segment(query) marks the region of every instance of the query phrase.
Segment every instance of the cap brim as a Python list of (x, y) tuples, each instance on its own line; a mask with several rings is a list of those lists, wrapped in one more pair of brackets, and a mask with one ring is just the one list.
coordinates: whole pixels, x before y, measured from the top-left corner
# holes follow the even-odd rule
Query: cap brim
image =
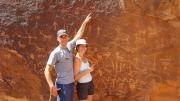
[(89, 45), (86, 43), (80, 43), (76, 44), (76, 46), (79, 45)]

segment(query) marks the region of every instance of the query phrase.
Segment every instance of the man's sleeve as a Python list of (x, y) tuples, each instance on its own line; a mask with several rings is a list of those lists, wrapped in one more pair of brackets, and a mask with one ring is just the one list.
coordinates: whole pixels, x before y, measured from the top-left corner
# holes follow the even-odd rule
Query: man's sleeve
[(57, 57), (55, 53), (53, 52), (52, 52), (49, 57), (47, 64), (50, 65), (55, 65), (56, 61), (57, 61)]
[(67, 46), (70, 51), (74, 50), (72, 49), (75, 48), (75, 42), (77, 41), (72, 41), (72, 40), (68, 42)]

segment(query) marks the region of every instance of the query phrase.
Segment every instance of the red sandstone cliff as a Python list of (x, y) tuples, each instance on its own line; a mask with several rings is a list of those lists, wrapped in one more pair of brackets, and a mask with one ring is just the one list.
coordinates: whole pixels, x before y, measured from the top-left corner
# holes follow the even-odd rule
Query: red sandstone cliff
[(92, 21), (87, 28), (84, 37), (88, 40), (89, 46), (88, 56), (92, 62), (98, 64), (94, 72), (95, 91), (95, 101), (179, 101), (180, 97), (180, 57), (179, 48), (180, 44), (179, 40), (180, 36), (180, 0), (0, 0), (0, 81), (0, 101), (46, 101), (49, 95), (47, 82), (46, 84), (43, 72), (48, 57), (51, 50), (57, 45), (55, 33), (60, 28), (66, 28), (70, 32), (72, 36), (76, 33), (81, 23), (89, 12), (93, 12), (93, 17)]

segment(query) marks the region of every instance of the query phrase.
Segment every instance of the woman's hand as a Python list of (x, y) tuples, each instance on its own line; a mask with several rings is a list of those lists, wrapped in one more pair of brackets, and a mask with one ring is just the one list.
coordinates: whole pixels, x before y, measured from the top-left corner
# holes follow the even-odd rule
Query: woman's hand
[(53, 86), (51, 88), (50, 86), (50, 91), (51, 95), (55, 96), (59, 95), (57, 93), (57, 88)]
[(93, 73), (94, 69), (95, 64), (93, 64), (89, 69), (91, 73), (92, 71)]

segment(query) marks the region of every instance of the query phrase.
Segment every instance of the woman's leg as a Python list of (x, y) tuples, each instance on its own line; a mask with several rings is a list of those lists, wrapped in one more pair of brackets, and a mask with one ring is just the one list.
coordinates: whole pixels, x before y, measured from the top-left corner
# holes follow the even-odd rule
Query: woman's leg
[(86, 100), (78, 100), (81, 101), (88, 101)]
[(88, 97), (87, 101), (92, 101), (93, 99), (93, 95), (88, 95)]
[(94, 89), (94, 85), (92, 80), (90, 83), (89, 81), (88, 90), (88, 96), (87, 101), (92, 101), (93, 99)]

